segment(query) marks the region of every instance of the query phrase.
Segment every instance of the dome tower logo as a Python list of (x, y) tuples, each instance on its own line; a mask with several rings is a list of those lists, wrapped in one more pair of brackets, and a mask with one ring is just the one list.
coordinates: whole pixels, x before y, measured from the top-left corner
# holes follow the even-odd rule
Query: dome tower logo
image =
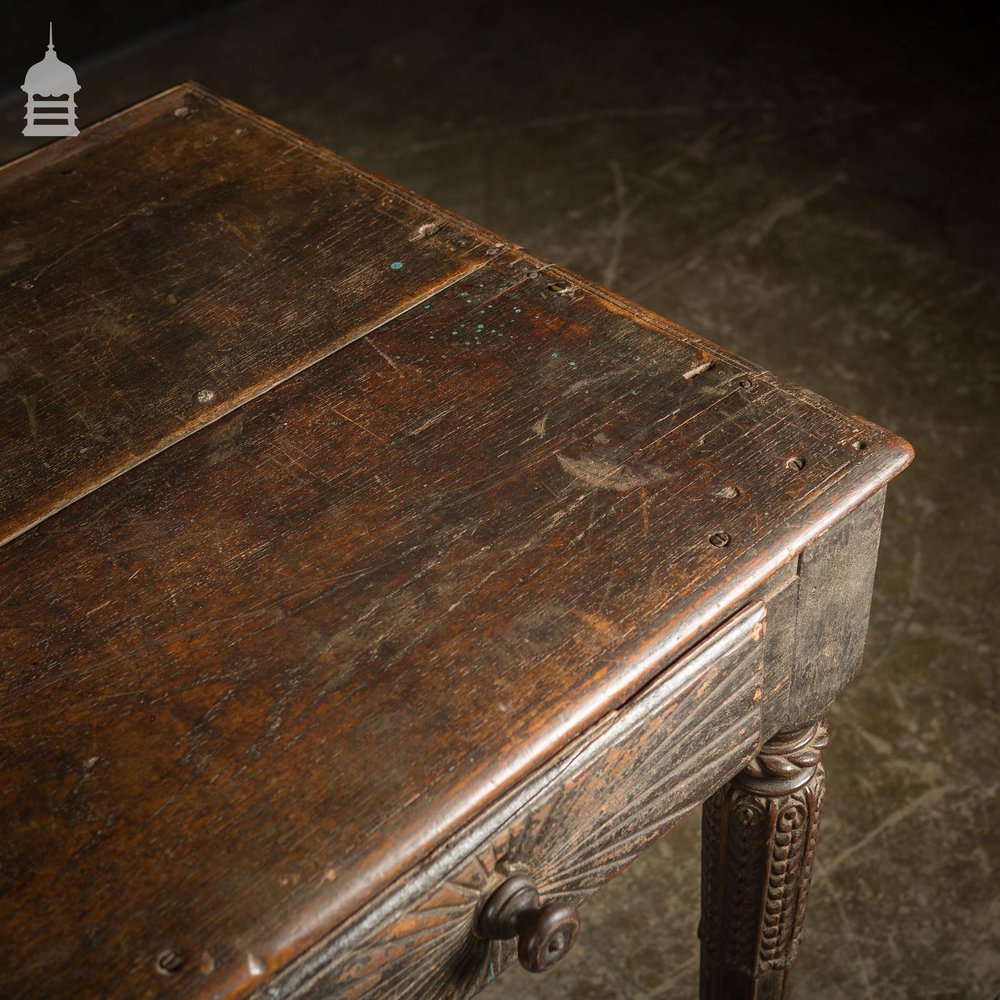
[(43, 59), (29, 68), (21, 89), (27, 94), (26, 111), (26, 124), (22, 134), (26, 136), (72, 136), (80, 134), (76, 124), (75, 94), (81, 89), (73, 69), (57, 57), (52, 40), (52, 25), (50, 21), (48, 47)]

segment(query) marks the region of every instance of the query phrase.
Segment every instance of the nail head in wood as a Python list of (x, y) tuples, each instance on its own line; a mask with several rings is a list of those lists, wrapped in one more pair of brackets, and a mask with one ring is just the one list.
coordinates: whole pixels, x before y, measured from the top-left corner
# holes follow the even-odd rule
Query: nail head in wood
[(181, 954), (172, 949), (167, 949), (158, 954), (155, 965), (156, 970), (160, 975), (169, 976), (179, 973), (185, 964), (185, 959)]

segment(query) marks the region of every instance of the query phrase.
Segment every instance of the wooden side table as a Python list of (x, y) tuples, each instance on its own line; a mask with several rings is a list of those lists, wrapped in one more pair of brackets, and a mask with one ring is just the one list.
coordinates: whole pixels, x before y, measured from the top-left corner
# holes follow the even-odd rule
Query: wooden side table
[(702, 997), (782, 997), (799, 939), (823, 789), (824, 712), (861, 663), (885, 486), (912, 458), (905, 441), (197, 86), (185, 84), (1, 169), (0, 603), (3, 627), (0, 996), (9, 997), (399, 998), (471, 996), (514, 960), (541, 971), (566, 955), (579, 931), (578, 905), (684, 814), (705, 802)]

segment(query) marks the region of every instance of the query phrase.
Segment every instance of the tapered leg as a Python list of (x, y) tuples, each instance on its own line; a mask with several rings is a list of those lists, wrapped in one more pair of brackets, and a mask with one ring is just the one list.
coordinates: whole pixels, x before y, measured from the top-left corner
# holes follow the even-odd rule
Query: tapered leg
[(701, 1000), (780, 1000), (789, 996), (788, 983), (802, 927), (824, 787), (824, 775), (819, 753), (828, 742), (825, 724), (817, 723), (775, 736), (745, 770), (706, 802), (703, 809), (701, 952)]

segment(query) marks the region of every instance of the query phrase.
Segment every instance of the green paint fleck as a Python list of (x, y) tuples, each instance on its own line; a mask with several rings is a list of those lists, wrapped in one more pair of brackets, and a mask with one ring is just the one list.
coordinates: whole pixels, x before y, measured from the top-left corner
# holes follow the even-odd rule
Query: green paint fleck
[(520, 307), (514, 307), (514, 312), (517, 313), (521, 313), (522, 311)]
[(488, 303), (487, 306), (488, 310), (489, 309), (495, 308), (494, 307), (492, 303)]
[(395, 261), (390, 264), (390, 269), (397, 271), (402, 269), (404, 266), (403, 262), (399, 261)]
[(569, 365), (575, 367), (577, 363), (575, 361), (571, 361), (570, 360)]
[(480, 323), (476, 325), (476, 329), (479, 330), (483, 330), (484, 328), (484, 323)]
[(637, 361), (641, 360), (640, 359), (640, 356), (634, 356), (634, 360)]
[(452, 330), (451, 332), (451, 336), (456, 336), (458, 335), (458, 331), (456, 330)]
[(553, 352), (552, 355), (553, 358), (558, 358), (558, 352)]
[(638, 395), (638, 390), (634, 389), (630, 391), (632, 395)]
[(395, 361), (396, 360), (400, 360), (400, 356), (396, 355), (398, 356), (394, 356)]
[(425, 303), (423, 307), (425, 309), (429, 309), (430, 307), (430, 303)]

